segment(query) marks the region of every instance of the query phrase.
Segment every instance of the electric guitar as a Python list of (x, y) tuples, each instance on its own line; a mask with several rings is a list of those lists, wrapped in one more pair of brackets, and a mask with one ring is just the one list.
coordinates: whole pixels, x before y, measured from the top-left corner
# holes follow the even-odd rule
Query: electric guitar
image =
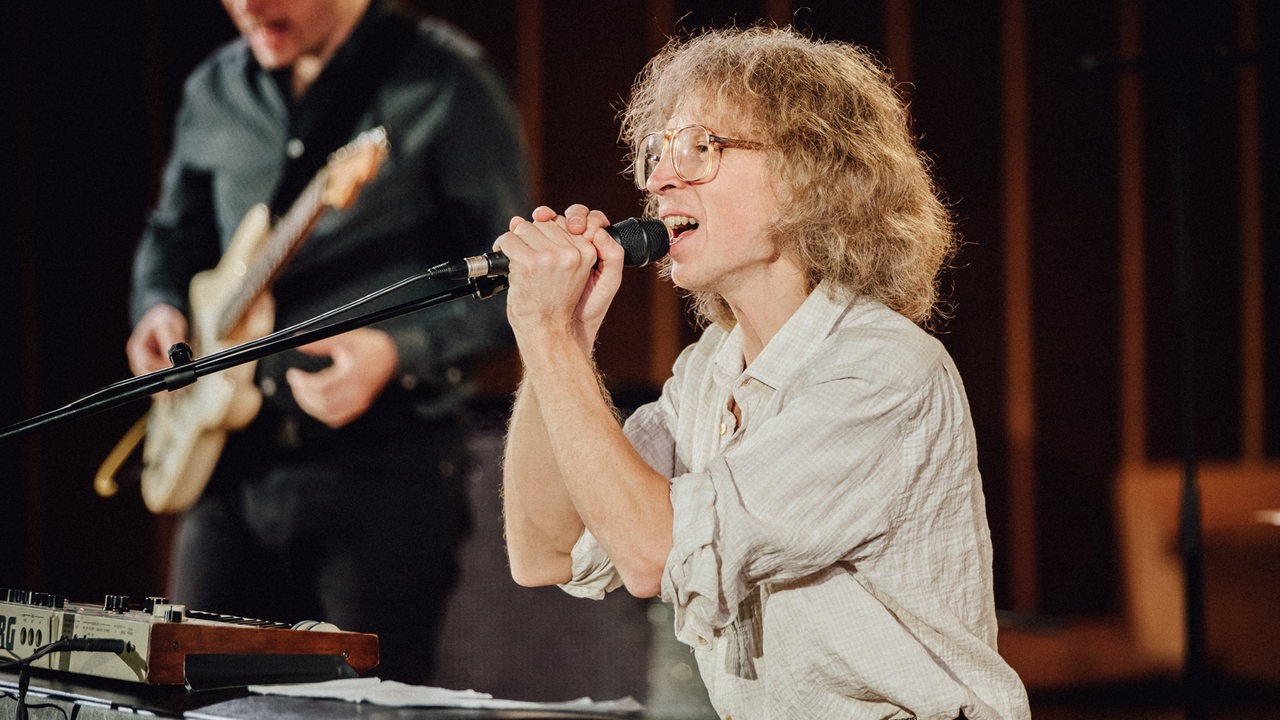
[[(376, 127), (334, 152), (283, 217), (273, 225), (267, 205), (254, 206), (240, 223), (225, 253), (214, 268), (196, 274), (190, 284), (190, 344), (196, 358), (268, 335), (274, 327), (274, 302), (269, 288), (327, 208), (345, 209), (356, 199), (362, 187), (376, 175), (388, 148), (385, 130)], [(154, 395), (150, 410), (121, 441), (99, 471), (94, 484), (101, 496), (115, 493), (114, 472), (144, 435), (141, 492), (146, 507), (155, 514), (179, 512), (189, 508), (203, 492), (226, 442), (228, 433), (245, 427), (258, 414), (263, 398), (254, 383), (255, 362), (247, 362), (205, 377), (177, 391)]]

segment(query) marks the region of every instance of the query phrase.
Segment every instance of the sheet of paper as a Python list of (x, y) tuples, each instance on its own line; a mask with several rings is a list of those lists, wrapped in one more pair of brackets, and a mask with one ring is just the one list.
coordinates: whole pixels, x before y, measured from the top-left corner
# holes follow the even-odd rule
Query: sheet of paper
[(437, 707), (470, 709), (533, 710), (606, 714), (625, 716), (642, 712), (643, 706), (631, 697), (605, 701), (583, 698), (562, 702), (535, 702), (497, 699), (488, 694), (471, 690), (453, 690), (435, 687), (413, 685), (371, 677), (335, 680), (313, 683), (250, 686), (249, 690), (254, 693), (300, 697), (333, 699), (398, 707)]

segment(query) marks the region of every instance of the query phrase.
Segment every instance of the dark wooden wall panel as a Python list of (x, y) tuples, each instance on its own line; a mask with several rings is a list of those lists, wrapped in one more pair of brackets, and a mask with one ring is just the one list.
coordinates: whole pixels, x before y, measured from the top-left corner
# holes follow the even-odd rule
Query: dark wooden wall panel
[(1012, 595), (1010, 504), (1008, 461), (1009, 447), (1004, 427), (1007, 392), (1004, 383), (1004, 302), (1000, 291), (1002, 274), (1001, 201), (1000, 2), (986, 0), (959, 7), (951, 2), (912, 2), (913, 41), (911, 108), (922, 147), (933, 158), (935, 174), (948, 199), (964, 244), (942, 286), (952, 301), (952, 317), (941, 327), (939, 337), (954, 357), (968, 390), (979, 443), (979, 460), (987, 496), (989, 518), (996, 547), (997, 593), (1001, 607), (1010, 607)]
[(1035, 473), (1037, 499), (1040, 611), (1053, 614), (1106, 612), (1117, 600), (1110, 580), (1079, 589), (1080, 577), (1057, 569), (1088, 564), (1100, 578), (1113, 578), (1110, 493), (1096, 491), (1082, 492), (1082, 478), (1106, 479), (1113, 472), (1118, 454), (1118, 394), (1096, 392), (1100, 387), (1116, 388), (1119, 332), (1116, 291), (1100, 292), (1101, 288), (1115, 288), (1119, 261), (1116, 167), (1116, 78), (1112, 73), (1086, 73), (1082, 59), (1114, 44), (1116, 20), (1112, 2), (1100, 1), (1038, 7), (1030, 16), (1030, 136), (1033, 167), (1031, 217), (1034, 254), (1031, 282), (1035, 290), (1034, 333), (1038, 432)]

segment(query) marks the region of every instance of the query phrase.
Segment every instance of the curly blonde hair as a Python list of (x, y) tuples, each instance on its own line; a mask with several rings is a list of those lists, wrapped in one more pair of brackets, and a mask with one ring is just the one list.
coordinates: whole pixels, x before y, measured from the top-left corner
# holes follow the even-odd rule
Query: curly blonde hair
[[(686, 39), (675, 38), (648, 63), (636, 81), (622, 117), (621, 140), (634, 149), (646, 133), (662, 129), (679, 108), (694, 107), (734, 121), (733, 133), (765, 144), (772, 177), (776, 178), (779, 204), (768, 231), (781, 252), (792, 254), (807, 271), (810, 288), (825, 280), (842, 292), (870, 297), (925, 326), (938, 312), (938, 278), (957, 245), (952, 222), (930, 173), (928, 160), (915, 146), (905, 105), (895, 90), (890, 72), (867, 51), (849, 43), (810, 39), (791, 28), (756, 27), (706, 30)], [(712, 293), (694, 292), (695, 311), (704, 320), (731, 327), (735, 321), (724, 299)], [(648, 197), (648, 213), (656, 213), (656, 197)]]

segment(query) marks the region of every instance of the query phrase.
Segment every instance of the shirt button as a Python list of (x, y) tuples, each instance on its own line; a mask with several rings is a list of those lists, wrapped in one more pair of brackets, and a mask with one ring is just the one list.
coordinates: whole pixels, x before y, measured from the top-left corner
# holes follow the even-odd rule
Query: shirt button
[(719, 435), (724, 436), (727, 431), (727, 427), (726, 423), (722, 421), (719, 425)]
[(305, 150), (305, 145), (299, 138), (291, 138), (286, 145), (286, 153), (289, 158), (296, 159), (302, 156)]
[(301, 442), (301, 435), (299, 422), (296, 418), (289, 416), (283, 421), (278, 429), (277, 441), (280, 446), (287, 448), (296, 448), (300, 446)]

